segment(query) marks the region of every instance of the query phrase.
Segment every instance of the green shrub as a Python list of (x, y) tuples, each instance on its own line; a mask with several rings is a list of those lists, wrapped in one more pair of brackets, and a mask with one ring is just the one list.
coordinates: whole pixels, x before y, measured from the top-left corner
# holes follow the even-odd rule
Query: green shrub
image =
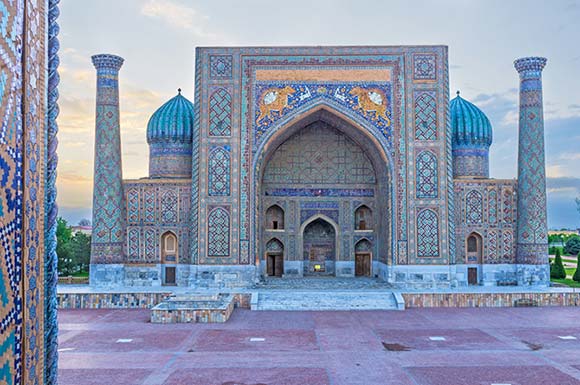
[(565, 279), (566, 277), (566, 272), (564, 267), (559, 249), (556, 252), (554, 263), (550, 265), (550, 277), (556, 279)]
[(577, 263), (577, 267), (572, 279), (577, 282), (580, 282), (580, 255), (579, 253)]

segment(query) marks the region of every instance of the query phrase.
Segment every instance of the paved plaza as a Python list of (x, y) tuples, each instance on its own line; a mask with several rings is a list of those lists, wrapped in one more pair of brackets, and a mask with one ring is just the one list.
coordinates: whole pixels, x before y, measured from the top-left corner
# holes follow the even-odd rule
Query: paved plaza
[(123, 384), (252, 385), (351, 385), (360, 384), (427, 385), (565, 385), (580, 384), (580, 309), (570, 307), (562, 308), (413, 309), (400, 311), (320, 312), (265, 312), (237, 309), (226, 324), (184, 324), (158, 325), (149, 323), (149, 310), (63, 310), (59, 312), (59, 385)]

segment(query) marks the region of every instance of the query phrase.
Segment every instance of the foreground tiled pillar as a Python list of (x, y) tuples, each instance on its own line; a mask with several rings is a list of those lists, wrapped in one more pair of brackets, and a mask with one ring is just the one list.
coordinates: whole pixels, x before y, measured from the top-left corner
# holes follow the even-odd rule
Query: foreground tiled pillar
[(108, 283), (115, 283), (122, 279), (122, 272), (123, 252), (123, 230), (124, 210), (122, 184), (122, 171), (119, 114), (119, 97), (118, 74), (124, 60), (118, 56), (102, 54), (93, 56), (92, 61), (97, 70), (96, 124), (95, 131), (95, 148), (93, 198), (93, 222), (91, 256), (91, 284)]
[(541, 75), (547, 59), (539, 57), (529, 57), (516, 60), (514, 65), (520, 76), (519, 136), (518, 171), (517, 240), (516, 261), (518, 265), (518, 284), (523, 285), (538, 285), (549, 284), (549, 265), (548, 254), (546, 188), (544, 134), (542, 84)]

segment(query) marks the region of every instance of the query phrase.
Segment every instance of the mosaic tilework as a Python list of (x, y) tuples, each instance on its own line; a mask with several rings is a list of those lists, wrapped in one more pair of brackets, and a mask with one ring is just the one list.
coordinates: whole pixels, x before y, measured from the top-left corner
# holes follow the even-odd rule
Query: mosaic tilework
[(173, 190), (168, 190), (161, 193), (161, 197), (160, 201), (161, 205), (161, 214), (160, 212), (162, 222), (173, 223), (178, 221), (178, 198), (177, 193)]
[[(42, 383), (44, 373), (44, 321), (45, 317), (44, 282), (45, 257), (44, 230), (45, 225), (44, 200), (46, 133), (46, 72), (47, 64), (45, 55), (47, 35), (47, 2), (42, 0), (27, 0), (25, 10), (25, 42), (23, 53), (25, 62), (23, 78), (24, 86), (23, 102), (25, 124), (24, 137), (24, 150), (23, 231), (23, 294), (26, 299), (24, 305), (23, 346), (24, 356), (22, 362), (24, 366), (23, 380), (27, 383)], [(51, 330), (55, 330), (54, 324)]]
[(517, 262), (524, 264), (548, 264), (546, 194), (545, 167), (544, 134), (543, 109), (541, 74), (547, 60), (539, 57), (531, 57), (515, 60), (514, 65), (520, 76), (520, 107), (519, 128), (518, 197)]
[(414, 80), (437, 80), (437, 69), (436, 56), (432, 54), (414, 54), (413, 57), (413, 76)]
[(231, 55), (211, 55), (209, 61), (210, 59), (210, 77), (214, 79), (230, 79), (232, 76), (232, 65), (233, 59)]
[(128, 261), (132, 261), (132, 262), (140, 260), (141, 249), (140, 240), (140, 228), (131, 228), (130, 226), (127, 230), (127, 253)]
[(439, 257), (439, 222), (437, 213), (430, 209), (424, 209), (418, 213), (416, 224), (417, 228), (417, 256), (422, 258)]
[(490, 224), (494, 224), (497, 223), (498, 218), (497, 203), (497, 195), (498, 195), (496, 190), (490, 190), (488, 194), (488, 220)]
[(127, 206), (127, 222), (130, 223), (139, 222), (140, 198), (139, 189), (130, 189), (127, 193), (127, 200), (126, 198)]
[(176, 141), (178, 142), (165, 141), (163, 142), (157, 142), (149, 143), (149, 177), (155, 177), (189, 178), (191, 175), (192, 143)]
[(423, 151), (417, 156), (416, 163), (416, 185), (417, 190), (416, 194), (417, 198), (436, 198), (438, 195), (438, 163), (436, 155), (429, 151)]
[(230, 146), (214, 146), (209, 153), (208, 164), (208, 178), (209, 190), (208, 194), (211, 196), (229, 196), (231, 183), (230, 182), (231, 175), (230, 164)]
[(392, 112), (392, 87), (390, 83), (358, 83), (354, 84), (348, 83), (293, 83), (257, 82), (254, 91), (255, 98), (254, 105), (255, 126), (254, 139), (254, 148), (258, 148), (265, 133), (279, 120), (292, 110), (298, 109), (319, 99), (327, 99), (340, 106), (353, 111), (378, 128), (389, 144), (392, 142), (391, 122)]
[(22, 37), (24, 18), (24, 1), (16, 1), (10, 4), (0, 1), (0, 12), (6, 25), (5, 30), (13, 31), (15, 35), (5, 34), (0, 35), (0, 90), (0, 112), (2, 119), (0, 129), (0, 168), (2, 175), (2, 189), (0, 193), (0, 238), (1, 242), (0, 253), (0, 296), (2, 303), (0, 310), (0, 382), (21, 383), (22, 367), (23, 307), (22, 269), (23, 265), (22, 234), (23, 171), (22, 167), (23, 149), (22, 104), (23, 87), (22, 80), (22, 57), (23, 41)]
[(423, 91), (414, 93), (415, 100), (414, 104), (415, 124), (415, 140), (437, 140), (437, 116), (436, 93), (435, 91)]
[(456, 263), (465, 263), (466, 249), (466, 241), (470, 233), (476, 232), (483, 237), (483, 263), (490, 264), (506, 264), (515, 263), (515, 246), (513, 236), (516, 226), (515, 220), (516, 210), (513, 198), (517, 189), (515, 180), (481, 179), (459, 179), (454, 181), (456, 211), (455, 218), (455, 238), (458, 246), (456, 250)]
[(466, 207), (466, 222), (472, 224), (478, 224), (482, 223), (483, 219), (483, 201), (482, 194), (474, 189), (467, 194), (465, 203)]
[(124, 181), (125, 200), (127, 204), (127, 232), (125, 246), (128, 261), (132, 263), (160, 263), (160, 239), (159, 235), (167, 231), (171, 231), (178, 236), (179, 256), (180, 263), (189, 263), (190, 259), (189, 239), (191, 186), (188, 179), (141, 179)]
[(209, 136), (231, 136), (231, 95), (225, 88), (219, 88), (210, 96), (209, 117)]
[(227, 257), (230, 253), (230, 216), (228, 211), (223, 207), (216, 207), (211, 210), (208, 215), (208, 257)]
[(342, 133), (326, 124), (320, 123), (313, 123), (296, 134), (282, 144), (272, 156), (264, 173), (263, 184), (284, 184), (290, 188), (297, 184), (327, 185), (372, 184), (376, 182), (375, 173), (371, 161), (362, 148)]
[(57, 140), (58, 125), (56, 120), (59, 112), (58, 101), (58, 87), (60, 79), (58, 72), (59, 60), (58, 52), (60, 47), (58, 38), (59, 28), (57, 21), (60, 12), (58, 5), (60, 0), (48, 0), (48, 67), (47, 90), (46, 165), (45, 198), (45, 280), (45, 290), (44, 294), (45, 308), (44, 331), (44, 382), (49, 385), (57, 382), (58, 347), (57, 300), (57, 287), (58, 275), (57, 266), (58, 258), (56, 252), (57, 241), (56, 235), (58, 208), (56, 202), (56, 179), (58, 158), (57, 154), (58, 138)]
[(93, 222), (91, 263), (123, 263), (124, 225), (124, 207), (122, 187), (122, 174), (120, 142), (118, 73), (123, 63), (123, 59), (113, 55), (96, 55), (91, 58), (97, 71), (97, 97), (95, 139), (95, 154), (93, 198)]

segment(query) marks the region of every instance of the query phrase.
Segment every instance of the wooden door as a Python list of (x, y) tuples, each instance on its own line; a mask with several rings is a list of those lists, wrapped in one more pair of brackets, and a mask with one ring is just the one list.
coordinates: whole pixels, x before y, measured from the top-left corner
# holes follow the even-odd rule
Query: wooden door
[(282, 277), (284, 269), (283, 266), (283, 256), (281, 255), (276, 255), (275, 258), (274, 275), (277, 277)]
[(472, 267), (468, 268), (468, 284), (471, 285), (476, 285), (478, 284), (477, 269), (476, 267)]
[(176, 268), (174, 267), (170, 267), (166, 266), (165, 269), (165, 284), (168, 285), (175, 285), (176, 283)]
[(355, 256), (355, 276), (371, 276), (371, 255), (368, 253), (357, 253)]
[(274, 276), (274, 270), (275, 262), (274, 264), (275, 257), (272, 255), (268, 254), (267, 257), (267, 275), (270, 276)]
[(283, 274), (283, 255), (269, 254), (267, 256), (267, 275), (270, 276), (281, 277)]

